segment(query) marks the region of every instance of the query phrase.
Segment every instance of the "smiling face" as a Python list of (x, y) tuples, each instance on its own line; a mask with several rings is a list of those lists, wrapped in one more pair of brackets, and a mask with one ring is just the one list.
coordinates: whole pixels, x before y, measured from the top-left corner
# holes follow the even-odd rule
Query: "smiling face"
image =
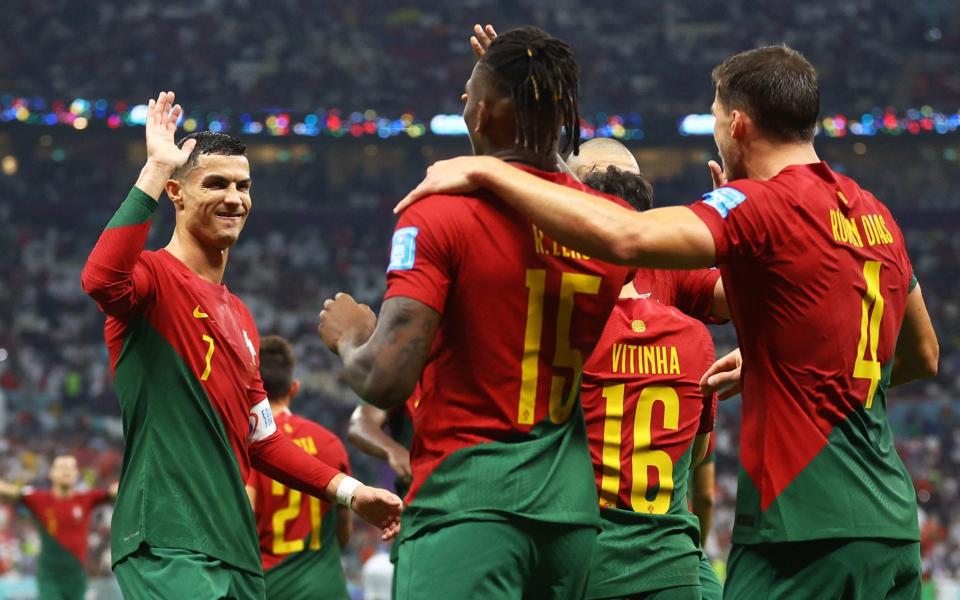
[(252, 205), (250, 190), (251, 182), (248, 158), (243, 155), (200, 154), (195, 164), (181, 179), (171, 181), (167, 190), (176, 209), (177, 229), (185, 231), (203, 246), (223, 250), (236, 243), (247, 219)]

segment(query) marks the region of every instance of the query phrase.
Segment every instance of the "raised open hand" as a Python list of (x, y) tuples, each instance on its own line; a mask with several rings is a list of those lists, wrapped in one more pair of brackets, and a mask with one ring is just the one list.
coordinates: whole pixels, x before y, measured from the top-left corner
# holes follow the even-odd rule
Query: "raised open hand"
[(147, 155), (148, 161), (160, 166), (168, 168), (171, 173), (186, 162), (196, 143), (196, 140), (188, 140), (184, 143), (182, 148), (178, 148), (175, 141), (175, 134), (177, 127), (177, 122), (183, 111), (179, 104), (174, 104), (175, 92), (160, 92), (156, 100), (151, 99), (148, 104), (145, 128)]
[(488, 24), (484, 27), (478, 24), (474, 25), (474, 35), (470, 37), (470, 43), (473, 50), (478, 59), (482, 57), (492, 42), (497, 38), (497, 34), (492, 25)]

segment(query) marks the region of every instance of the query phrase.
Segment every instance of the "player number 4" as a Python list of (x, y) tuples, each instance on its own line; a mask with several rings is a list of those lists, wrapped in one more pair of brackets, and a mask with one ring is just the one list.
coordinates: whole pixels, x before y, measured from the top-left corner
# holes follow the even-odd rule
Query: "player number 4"
[[(573, 382), (565, 399), (563, 393), (566, 382), (566, 377), (554, 375), (551, 379), (549, 405), (549, 417), (553, 423), (563, 423), (569, 418), (578, 389), (583, 365), (582, 352), (570, 346), (570, 333), (574, 307), (575, 294), (579, 293), (596, 295), (600, 290), (601, 278), (597, 276), (564, 272), (561, 277), (561, 284), (556, 324), (555, 349), (552, 365), (557, 368), (570, 368), (573, 372)], [(535, 419), (537, 394), (539, 381), (539, 369), (547, 272), (543, 269), (527, 269), (526, 274), (526, 286), (529, 290), (523, 354), (521, 364), (521, 384), (518, 411), (518, 424), (532, 425)]]
[[(853, 378), (870, 380), (869, 388), (864, 408), (870, 409), (879, 383), (881, 379), (881, 365), (877, 358), (877, 353), (879, 342), (880, 327), (884, 309), (884, 300), (880, 292), (880, 277), (881, 263), (877, 261), (866, 261), (863, 268), (863, 273), (866, 284), (866, 291), (861, 301), (860, 335), (854, 369)], [(870, 359), (864, 357), (869, 347)]]

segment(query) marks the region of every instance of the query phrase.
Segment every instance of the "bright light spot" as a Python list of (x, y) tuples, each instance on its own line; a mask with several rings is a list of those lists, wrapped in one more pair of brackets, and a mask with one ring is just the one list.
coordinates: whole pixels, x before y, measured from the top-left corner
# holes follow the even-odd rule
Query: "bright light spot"
[(0, 348), (0, 362), (4, 362), (9, 356), (9, 352), (4, 348)]
[(185, 132), (189, 133), (195, 131), (197, 127), (197, 123), (196, 119), (192, 118), (186, 118), (183, 123), (183, 128)]
[[(15, 156), (9, 155), (4, 157), (0, 163), (0, 168), (5, 175), (10, 176), (15, 175), (18, 169), (18, 162)], [(7, 350), (0, 349), (5, 353)]]
[[(430, 122), (430, 128), (431, 132), (437, 135), (468, 135), (468, 129), (462, 116), (457, 114), (440, 114), (433, 117)], [(412, 131), (413, 126), (409, 127)], [(411, 137), (416, 137), (412, 134)]]
[(711, 114), (690, 114), (683, 118), (679, 126), (679, 132), (683, 135), (712, 135), (714, 129), (715, 117)]
[(79, 117), (74, 120), (73, 125), (75, 129), (80, 130), (85, 129), (88, 125), (88, 120), (84, 117)]
[(135, 125), (144, 125), (146, 121), (147, 111), (147, 106), (142, 103), (131, 108), (129, 112), (129, 118), (128, 123)]

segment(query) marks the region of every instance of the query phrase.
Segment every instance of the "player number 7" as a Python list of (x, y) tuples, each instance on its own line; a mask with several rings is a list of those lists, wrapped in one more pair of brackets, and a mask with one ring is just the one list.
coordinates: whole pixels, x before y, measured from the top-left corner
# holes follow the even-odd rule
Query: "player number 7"
[[(565, 400), (563, 394), (566, 381), (565, 377), (556, 375), (551, 378), (549, 413), (551, 421), (558, 424), (567, 421), (571, 412), (574, 399), (579, 389), (579, 382), (583, 364), (582, 352), (570, 346), (570, 333), (575, 294), (582, 293), (595, 295), (600, 291), (601, 278), (597, 276), (565, 272), (561, 275), (561, 285), (556, 325), (555, 349), (553, 367), (572, 369), (574, 379)], [(521, 384), (518, 411), (518, 424), (532, 425), (535, 419), (544, 307), (547, 271), (543, 269), (527, 269), (526, 274), (526, 286), (529, 291), (523, 355), (521, 363)]]

